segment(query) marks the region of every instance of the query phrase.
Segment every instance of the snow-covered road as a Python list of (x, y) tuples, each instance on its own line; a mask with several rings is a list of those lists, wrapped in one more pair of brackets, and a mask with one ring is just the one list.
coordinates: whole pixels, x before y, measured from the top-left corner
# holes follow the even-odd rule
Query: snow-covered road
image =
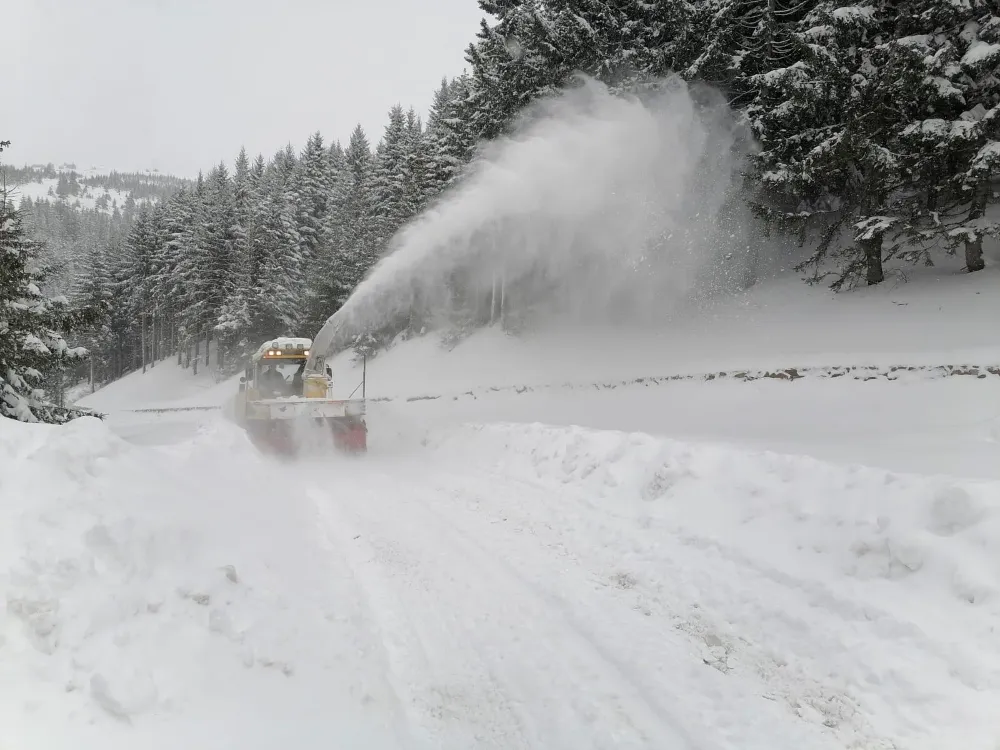
[(193, 439), (175, 434), (126, 442), (96, 420), (84, 419), (61, 429), (21, 425), (0, 435), (3, 459), (32, 470), (0, 473), (4, 523), (0, 528), (0, 585), (8, 603), (0, 627), (2, 742), (22, 748), (210, 747), (521, 748), (768, 748), (991, 748), (1000, 726), (992, 708), (1000, 692), (1000, 653), (992, 632), (1000, 607), (997, 589), (1000, 483), (913, 476), (628, 433), (523, 424), (439, 427), (376, 444), (366, 458), (315, 456), (291, 463), (264, 458), (228, 422), (203, 416)]

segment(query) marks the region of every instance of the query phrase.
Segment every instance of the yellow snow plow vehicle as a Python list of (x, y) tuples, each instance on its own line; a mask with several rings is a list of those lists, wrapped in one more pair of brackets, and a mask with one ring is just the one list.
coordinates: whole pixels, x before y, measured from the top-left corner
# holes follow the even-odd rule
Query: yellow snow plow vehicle
[[(263, 343), (253, 356), (240, 380), (239, 389), (233, 404), (233, 417), (247, 432), (254, 443), (263, 449), (283, 453), (296, 452), (296, 434), (317, 424), (332, 434), (335, 446), (339, 449), (352, 452), (364, 452), (367, 448), (367, 429), (365, 418), (364, 380), (359, 386), (362, 390), (362, 399), (336, 399), (332, 397), (333, 385), (332, 371), (321, 356), (310, 359), (312, 340), (305, 338), (279, 337)], [(314, 368), (319, 364), (320, 373), (309, 368), (310, 363)]]

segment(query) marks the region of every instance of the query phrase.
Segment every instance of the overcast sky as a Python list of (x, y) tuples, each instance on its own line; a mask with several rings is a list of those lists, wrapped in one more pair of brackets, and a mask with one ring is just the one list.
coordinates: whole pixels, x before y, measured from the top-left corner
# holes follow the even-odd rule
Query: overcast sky
[(361, 122), (373, 145), (379, 140), (389, 107), (397, 102), (425, 113), (442, 75), (456, 76), (465, 68), (464, 49), (474, 37), (482, 14), (475, 0), (18, 0), (4, 4), (2, 23), (6, 69), (0, 89), (0, 138), (14, 143), (2, 157), (13, 164), (73, 161), (81, 168), (153, 169), (191, 177), (224, 158), (230, 164), (241, 146), (268, 157), (289, 141), (299, 150), (309, 133), (319, 129), (326, 139), (346, 142), (355, 124)]

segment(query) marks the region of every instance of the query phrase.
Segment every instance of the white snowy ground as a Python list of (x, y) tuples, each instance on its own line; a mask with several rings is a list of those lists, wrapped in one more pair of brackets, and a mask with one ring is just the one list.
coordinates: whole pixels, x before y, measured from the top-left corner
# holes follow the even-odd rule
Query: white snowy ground
[[(900, 381), (806, 378), (792, 382), (678, 382), (659, 385), (490, 392), (489, 386), (615, 381), (687, 370), (832, 364), (996, 364), (996, 295), (981, 301), (992, 277), (952, 279), (947, 294), (931, 298), (914, 286), (856, 302), (890, 315), (897, 292), (914, 314), (882, 325), (881, 343), (859, 336), (873, 318), (830, 316), (834, 300), (767, 306), (761, 300), (798, 293), (780, 285), (753, 295), (746, 306), (773, 323), (763, 332), (729, 310), (694, 334), (679, 325), (661, 351), (600, 339), (579, 350), (563, 337), (560, 349), (485, 334), (444, 355), (430, 340), (405, 342), (369, 363), (369, 394), (398, 397), (371, 405), (371, 453), (358, 460), (323, 450), (293, 463), (263, 458), (219, 412), (128, 413), (147, 404), (220, 405), (234, 388), (163, 363), (82, 400), (110, 414), (106, 423), (84, 418), (62, 428), (0, 423), (0, 581), (7, 607), (0, 615), (0, 746), (31, 748), (199, 747), (536, 748), (995, 750), (1000, 733), (1000, 644), (995, 633), (1000, 597), (1000, 378), (908, 374)], [(356, 375), (342, 359), (335, 368), (346, 390)]]
[[(111, 213), (111, 204), (116, 201), (119, 208), (123, 207), (129, 194), (118, 190), (82, 186), (83, 192), (75, 196), (69, 196), (64, 200), (71, 205), (78, 205), (85, 210), (92, 210), (96, 208), (97, 201), (101, 196), (106, 196), (108, 201), (107, 213)], [(45, 178), (37, 182), (22, 183), (12, 186), (16, 197), (19, 201), (29, 197), (32, 201), (42, 200), (60, 200), (54, 193), (58, 185), (58, 178)], [(86, 178), (109, 173), (96, 168), (85, 170), (78, 170), (77, 174), (82, 178)]]

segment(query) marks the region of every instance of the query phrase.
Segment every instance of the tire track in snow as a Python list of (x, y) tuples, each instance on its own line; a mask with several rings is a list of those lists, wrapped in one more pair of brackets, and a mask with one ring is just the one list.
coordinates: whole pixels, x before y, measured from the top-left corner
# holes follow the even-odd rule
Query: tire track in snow
[[(761, 748), (836, 747), (827, 731), (814, 723), (801, 725), (801, 738), (789, 743), (788, 717), (774, 716), (772, 698), (762, 695), (756, 680), (747, 681), (725, 674), (705, 676), (709, 647), (723, 645), (717, 634), (730, 629), (728, 622), (711, 623), (711, 607), (706, 614), (696, 602), (689, 607), (663, 606), (653, 619), (642, 594), (635, 603), (624, 601), (638, 582), (616, 583), (611, 571), (622, 568), (612, 563), (602, 570), (593, 566), (593, 554), (561, 541), (551, 545), (552, 524), (542, 521), (545, 531), (536, 536), (532, 518), (516, 518), (518, 507), (545, 507), (555, 488), (546, 487), (531, 498), (531, 482), (495, 473), (490, 474), (496, 483), (517, 484), (522, 490), (497, 502), (492, 492), (487, 503), (481, 491), (484, 481), (467, 470), (435, 476), (433, 485), (438, 491), (426, 496), (432, 498), (450, 497), (465, 504), (460, 513), (429, 510), (483, 553), (487, 549), (513, 575), (558, 609), (572, 628), (637, 687), (662, 719), (676, 728), (687, 726), (685, 733), (689, 747)], [(502, 530), (497, 534), (483, 533), (480, 509), (491, 503), (504, 507), (502, 520), (491, 519), (489, 527)], [(710, 575), (698, 572), (701, 585), (724, 584), (731, 596), (741, 596), (728, 582), (742, 578), (738, 572), (705, 582)], [(531, 580), (531, 571), (545, 570), (555, 574), (543, 585)], [(675, 564), (674, 576), (690, 586), (688, 565)], [(619, 563), (621, 550), (609, 545), (603, 552)], [(474, 533), (461, 528), (455, 517), (467, 518)], [(693, 735), (711, 734), (719, 736), (713, 741), (691, 739)], [(686, 693), (704, 692), (700, 701)], [(661, 678), (668, 673), (673, 678), (667, 683)], [(522, 539), (541, 542), (524, 545)], [(756, 712), (762, 716), (748, 720)], [(708, 717), (693, 721), (692, 716)]]
[[(401, 486), (368, 476), (369, 491), (350, 508), (336, 501), (340, 514), (350, 514), (364, 536), (369, 559), (359, 561), (359, 577), (368, 576), (371, 589), (384, 590), (381, 598), (397, 600), (387, 607), (389, 621), (401, 619), (394, 610), (405, 604), (410, 617), (403, 640), (416, 641), (422, 653), (399, 663), (419, 683), (411, 696), (416, 704), (423, 700), (421, 693), (441, 690), (432, 680), (420, 677), (422, 672), (447, 679), (458, 675), (458, 693), (470, 689), (481, 698), (500, 700), (499, 713), (509, 725), (488, 727), (488, 734), (475, 734), (455, 747), (482, 746), (521, 747), (655, 747), (678, 748), (713, 747), (686, 739), (651, 707), (640, 689), (578, 630), (571, 627), (550, 600), (427, 511), (413, 485)], [(438, 669), (440, 659), (453, 670)], [(330, 519), (343, 529), (344, 520)], [(467, 707), (482, 712), (481, 704)], [(480, 718), (458, 715), (457, 720)]]
[[(859, 743), (859, 747), (880, 747), (886, 742), (875, 727), (882, 721), (863, 712), (861, 698), (872, 698), (886, 680), (907, 694), (907, 701), (924, 704), (935, 698), (896, 678), (892, 660), (919, 657), (946, 682), (974, 691), (976, 685), (962, 672), (980, 673), (967, 658), (957, 661), (967, 666), (955, 673), (956, 654), (925, 635), (921, 630), (873, 603), (854, 600), (818, 581), (776, 569), (746, 556), (720, 539), (704, 537), (681, 527), (657, 526), (640, 530), (637, 518), (618, 513), (607, 499), (599, 508), (584, 491), (466, 466), (456, 473), (437, 475), (438, 496), (463, 495), (467, 502), (447, 513), (449, 519), (461, 518), (480, 543), (509, 551), (516, 547), (512, 526), (523, 539), (536, 533), (548, 543), (537, 550), (573, 561), (620, 598), (631, 598), (649, 615), (670, 620), (673, 627), (706, 646), (706, 661), (737, 680), (741, 675), (759, 678), (770, 691), (770, 700), (780, 696), (805, 722), (825, 724), (843, 741)], [(842, 635), (862, 630), (879, 639), (887, 655), (870, 662), (860, 654), (852, 657)], [(481, 492), (486, 475), (496, 482), (513, 483), (525, 488), (508, 503)], [(844, 653), (845, 663), (835, 673), (824, 672), (824, 661), (816, 661), (817, 653)], [(634, 569), (646, 570), (620, 587), (608, 580), (614, 570)], [(503, 512), (505, 523), (490, 524), (499, 534), (481, 534), (482, 516)], [(549, 520), (556, 514), (572, 527), (555, 533)], [(540, 514), (531, 493), (547, 494), (550, 501)], [(587, 549), (587, 541), (603, 539), (607, 546)], [(530, 556), (518, 562), (522, 565), (543, 565)], [(581, 536), (573, 525), (582, 523), (588, 528)], [(647, 577), (656, 568), (657, 580)], [(842, 623), (830, 629), (829, 621)]]
[[(393, 538), (373, 534), (362, 516), (342, 502), (344, 498), (361, 494), (363, 502), (373, 498), (361, 483), (335, 496), (316, 487), (309, 493), (325, 526), (342, 551), (365, 598), (365, 606), (373, 613), (389, 666), (390, 677), (411, 724), (427, 747), (465, 748), (474, 747), (516, 748), (533, 746), (524, 742), (516, 709), (496, 687), (491, 676), (474, 658), (471, 664), (458, 662), (460, 641), (426, 598), (419, 595), (429, 592), (429, 583), (411, 551)], [(478, 685), (489, 685), (477, 706), (464, 699), (462, 693)], [(393, 496), (398, 496), (399, 487), (393, 487)], [(405, 593), (418, 591), (416, 598)]]
[[(337, 620), (350, 620), (356, 655), (361, 663), (357, 676), (359, 700), (364, 706), (377, 709), (382, 707), (389, 712), (388, 721), (400, 747), (416, 748), (416, 740), (391, 669), (390, 659), (375, 615), (365, 598), (364, 592), (343, 547), (334, 537), (323, 507), (326, 496), (321, 490), (310, 488), (306, 493), (313, 515), (319, 545), (326, 557), (324, 562), (333, 575), (329, 586), (341, 613), (353, 613), (347, 615), (341, 614)], [(368, 678), (369, 672), (364, 668), (370, 665), (377, 670), (373, 678)]]
[(655, 718), (661, 725), (668, 727), (674, 737), (670, 747), (685, 748), (711, 747), (711, 743), (696, 740), (686, 726), (686, 722), (657, 695), (657, 687), (648, 683), (638, 671), (621, 659), (601, 641), (569, 605), (566, 597), (523, 574), (517, 567), (506, 559), (501, 551), (485, 543), (481, 536), (473, 536), (463, 529), (445, 514), (436, 510), (421, 497), (414, 497), (425, 512), (432, 516), (441, 529), (448, 532), (456, 546), (470, 558), (476, 558), (503, 578), (515, 581), (535, 598), (546, 605), (553, 619), (574, 635), (573, 639), (586, 651), (591, 651), (603, 661), (608, 673), (614, 672), (614, 680), (629, 688), (633, 705), (641, 705), (641, 711)]

